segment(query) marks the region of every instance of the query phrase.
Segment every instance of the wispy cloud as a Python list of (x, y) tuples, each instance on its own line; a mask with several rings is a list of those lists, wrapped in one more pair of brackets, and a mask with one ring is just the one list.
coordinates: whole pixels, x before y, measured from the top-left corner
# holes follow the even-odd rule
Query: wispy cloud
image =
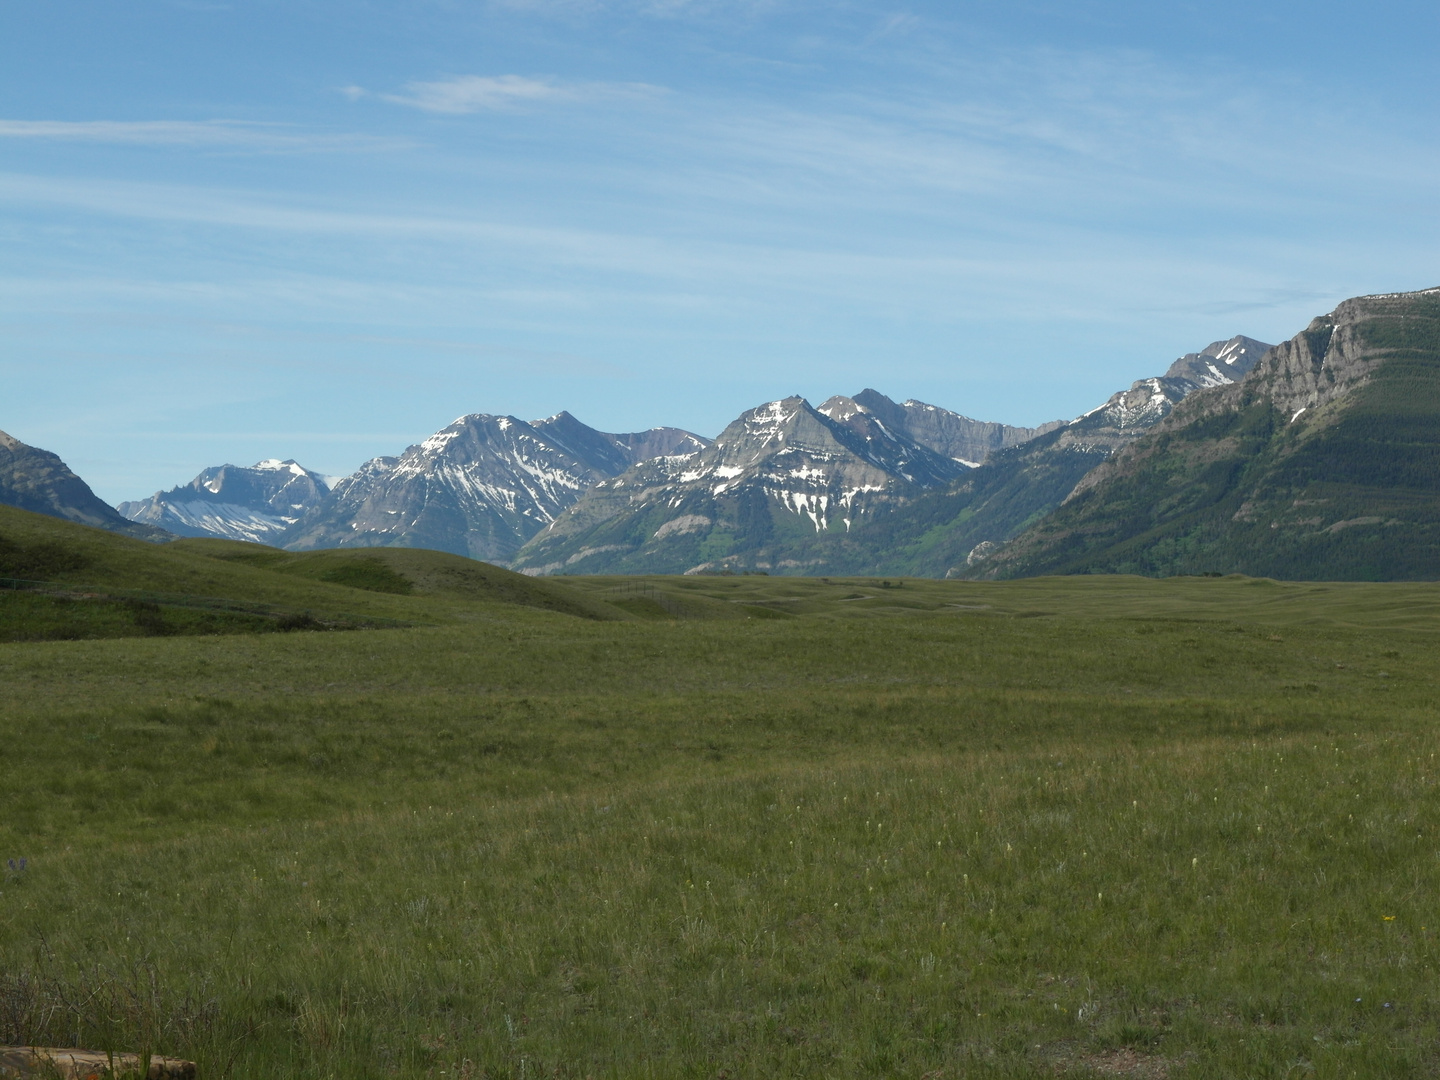
[(868, 46), (890, 37), (903, 37), (920, 29), (923, 25), (923, 20), (911, 13), (897, 12), (889, 14), (880, 21), (879, 25), (865, 37), (863, 44)]
[[(381, 93), (373, 95), (384, 101), (442, 114), (467, 114), (486, 111), (506, 110), (546, 104), (584, 102), (600, 100), (655, 98), (666, 93), (665, 88), (643, 83), (592, 82), (564, 82), (550, 78), (540, 78), (517, 75), (465, 75), (436, 81), (419, 81), (406, 84), (401, 93)], [(342, 91), (353, 99), (371, 95), (361, 87), (347, 87)]]
[[(484, 252), (486, 264), (504, 267), (502, 297), (495, 278), (445, 282), (254, 280), (238, 286), (257, 307), (294, 303), (311, 310), (391, 309), (397, 304), (414, 311), (452, 312), (467, 304), (497, 302), (521, 320), (536, 312), (636, 309), (697, 312), (806, 305), (836, 297), (893, 314), (944, 311), (944, 319), (1031, 311), (1036, 291), (1053, 293), (1068, 317), (1089, 318), (1114, 309), (1098, 295), (1124, 281), (1153, 307), (1167, 296), (1152, 254), (1142, 244), (1113, 241), (1097, 255), (1092, 232), (1048, 226), (1048, 245), (1038, 251), (1014, 250), (1013, 238), (976, 239), (951, 251), (902, 244), (887, 250), (854, 250), (760, 237), (745, 240), (670, 238), (631, 231), (527, 226), (469, 214), (423, 216), (274, 203), (246, 193), (110, 182), (97, 185), (0, 173), (0, 202), (65, 207), (124, 217), (333, 238), (360, 252), (380, 243), (392, 258), (445, 261), (453, 251)], [(1248, 276), (1222, 255), (1188, 252), (1180, 269), (1193, 277), (1213, 270), (1233, 288)], [(195, 301), (222, 305), (232, 299), (220, 285), (187, 283), (171, 287)], [(563, 268), (570, 293), (522, 294), (536, 269), (550, 277)], [(46, 286), (17, 279), (0, 282), (0, 296), (34, 296)], [(135, 283), (98, 283), (106, 291), (130, 289)], [(1145, 266), (1150, 284), (1138, 280), (1138, 266)], [(1247, 292), (1266, 284), (1256, 279)], [(1176, 272), (1176, 259), (1163, 264)]]
[(525, 14), (557, 18), (596, 17), (626, 17), (635, 16), (665, 19), (685, 18), (734, 20), (747, 18), (781, 9), (785, 6), (785, 0), (489, 0), (492, 7)]
[(39, 139), (150, 146), (167, 146), (279, 152), (332, 151), (391, 149), (410, 144), (394, 139), (355, 134), (333, 134), (309, 132), (287, 125), (225, 120), (195, 121), (107, 121), (0, 120), (0, 139)]

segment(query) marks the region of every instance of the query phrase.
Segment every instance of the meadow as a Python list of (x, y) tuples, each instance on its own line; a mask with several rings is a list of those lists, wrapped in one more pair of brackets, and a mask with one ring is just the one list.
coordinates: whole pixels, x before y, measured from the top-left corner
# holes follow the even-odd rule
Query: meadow
[[(1440, 809), (1436, 799), (1438, 586), (1281, 584), (1253, 579), (1062, 578), (1000, 583), (772, 578), (527, 579), (426, 552), (287, 554), (195, 541), (156, 549), (75, 531), (25, 537), (50, 526), (0, 515), (0, 527), (26, 559), (43, 543), (72, 608), (133, 588), (232, 598), (311, 618), (310, 627), (208, 626), (163, 603), (127, 631), (110, 615), (70, 619), (70, 638), (0, 643), (0, 1041), (152, 1050), (199, 1060), (202, 1077), (1413, 1077), (1440, 1070)], [(19, 605), (48, 603), (34, 590), (0, 596), (0, 625), (28, 625)], [(54, 552), (90, 543), (77, 567)]]

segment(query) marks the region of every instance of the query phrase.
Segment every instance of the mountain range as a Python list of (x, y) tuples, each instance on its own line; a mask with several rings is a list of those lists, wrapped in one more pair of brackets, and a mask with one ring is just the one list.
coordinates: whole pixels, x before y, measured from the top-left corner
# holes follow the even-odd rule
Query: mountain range
[(520, 551), (511, 565), (527, 573), (766, 572), (943, 576), (965, 566), (974, 547), (1005, 541), (1062, 501), (1088, 470), (1159, 422), (1189, 393), (1241, 379), (1270, 346), (1237, 336), (1176, 360), (1164, 376), (1143, 380), (1075, 420), (995, 435), (977, 464), (952, 453), (958, 415), (910, 400), (900, 405), (873, 390), (830, 399), (815, 409), (799, 397), (773, 402), (744, 414), (692, 462), (644, 464), (596, 486)]
[(1163, 374), (1140, 380), (1072, 420), (1027, 428), (980, 421), (916, 400), (897, 402), (872, 389), (814, 404), (796, 396), (747, 409), (713, 441), (673, 427), (626, 434), (599, 432), (565, 412), (529, 423), (512, 416), (469, 414), (396, 456), (376, 458), (337, 482), (287, 460), (207, 469), (189, 483), (111, 511), (54, 455), (0, 434), (0, 501), (158, 540), (177, 534), (251, 540), (296, 550), (333, 547), (426, 546), (510, 565), (527, 573), (783, 573), (1007, 577), (1046, 573), (1247, 573), (1289, 577), (1437, 577), (1436, 419), (1440, 401), (1440, 290), (1350, 299), (1278, 348), (1240, 335), (1178, 358)]
[(336, 482), (291, 460), (268, 459), (247, 468), (230, 464), (206, 469), (190, 482), (120, 506), (126, 525), (92, 496), (68, 508), (107, 528), (151, 527), (147, 537), (214, 536), (301, 550), (335, 547), (429, 547), (516, 566), (530, 573), (708, 571), (945, 573), (976, 544), (1005, 539), (1066, 494), (1088, 468), (1163, 416), (1184, 395), (1242, 374), (1265, 345), (1237, 337), (1179, 359), (1164, 376), (1142, 381), (1071, 423), (1056, 421), (1033, 428), (981, 421), (913, 399), (897, 403), (872, 388), (814, 406), (798, 398), (769, 403), (744, 413), (713, 442), (675, 427), (621, 434), (597, 431), (565, 412), (537, 421), (485, 414), (468, 414), (397, 456), (377, 458)]
[[(525, 572), (542, 573), (578, 567), (577, 572), (696, 572), (722, 566), (790, 570), (816, 565), (815, 540), (835, 530), (851, 531), (885, 505), (906, 499), (911, 493), (950, 482), (973, 466), (913, 439), (906, 430), (912, 414), (926, 422), (925, 432), (942, 432), (946, 448), (954, 447), (950, 425), (939, 424), (916, 402), (908, 409), (869, 389), (856, 398), (832, 397), (817, 409), (799, 396), (771, 402), (741, 414), (709, 447), (687, 458), (662, 458), (640, 464), (595, 486), (521, 550), (513, 565)], [(858, 399), (871, 400), (892, 418), (889, 426)]]
[(709, 441), (677, 428), (657, 428), (644, 432), (621, 434), (599, 432), (565, 412), (529, 423), (510, 416), (466, 415), (398, 456), (376, 458), (336, 484), (328, 496), (281, 536), (278, 543), (293, 550), (341, 547), (404, 546), (442, 550), (492, 562), (507, 562), (523, 543), (554, 520), (590, 488), (641, 461), (659, 457), (683, 457), (699, 452)]
[[(673, 470), (710, 447), (710, 440), (671, 426), (624, 434), (600, 432), (564, 412), (535, 422), (485, 414), (467, 415), (397, 456), (376, 458), (335, 484), (291, 461), (265, 461), (249, 468), (228, 465), (206, 470), (189, 483), (120, 507), (127, 516), (186, 536), (205, 535), (260, 541), (295, 550), (335, 547), (400, 546), (433, 548), (504, 563), (515, 558), (521, 546), (567, 512), (583, 496), (630, 469)], [(854, 429), (845, 437), (866, 460), (863, 487), (929, 486), (955, 478), (997, 450), (1020, 443), (1055, 425), (1037, 429), (984, 422), (914, 400), (898, 404), (872, 390), (853, 399), (835, 398), (821, 407), (837, 416), (848, 408), (846, 419), (818, 418), (816, 422)], [(861, 507), (880, 501), (866, 490)], [(811, 462), (815, 476), (829, 466)]]

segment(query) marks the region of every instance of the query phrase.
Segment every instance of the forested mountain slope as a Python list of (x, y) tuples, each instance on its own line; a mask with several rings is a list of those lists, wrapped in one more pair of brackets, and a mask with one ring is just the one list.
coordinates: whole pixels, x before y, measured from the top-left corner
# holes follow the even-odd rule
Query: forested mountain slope
[(1062, 508), (971, 569), (976, 576), (1013, 577), (1052, 573), (1237, 573), (1293, 579), (1370, 580), (1440, 578), (1440, 288), (1420, 292), (1369, 296), (1349, 300), (1270, 353), (1243, 382), (1193, 394), (1148, 435), (1089, 474)]

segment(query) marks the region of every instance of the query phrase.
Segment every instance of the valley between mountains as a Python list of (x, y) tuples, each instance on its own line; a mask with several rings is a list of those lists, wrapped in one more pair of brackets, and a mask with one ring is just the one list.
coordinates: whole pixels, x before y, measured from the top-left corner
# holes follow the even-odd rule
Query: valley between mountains
[(1440, 577), (1437, 420), (1440, 416), (1440, 289), (1350, 299), (1278, 347), (1239, 334), (1191, 353), (1070, 420), (1025, 427), (982, 421), (918, 400), (898, 402), (871, 388), (815, 404), (795, 396), (749, 408), (714, 439), (669, 426), (631, 433), (602, 433), (566, 412), (537, 421), (480, 413), (466, 415), (395, 456), (376, 457), (345, 478), (325, 477), (290, 459), (208, 468), (190, 482), (110, 509), (54, 455), (7, 436), (0, 440), (0, 501), (145, 538), (216, 537), (303, 551), (331, 548), (429, 548), (501, 564), (528, 574), (753, 573), (1008, 577), (1050, 573), (1245, 573), (1296, 578), (1390, 579)]

